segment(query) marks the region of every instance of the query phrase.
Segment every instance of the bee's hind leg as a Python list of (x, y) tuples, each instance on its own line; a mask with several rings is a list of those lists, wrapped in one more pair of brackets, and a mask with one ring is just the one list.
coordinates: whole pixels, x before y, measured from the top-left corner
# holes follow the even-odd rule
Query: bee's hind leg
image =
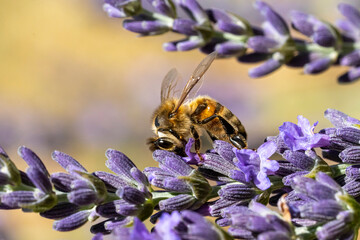
[(247, 143), (246, 139), (243, 135), (239, 134), (236, 135), (230, 136), (229, 137), (230, 142), (236, 147), (236, 148), (241, 149), (247, 148)]

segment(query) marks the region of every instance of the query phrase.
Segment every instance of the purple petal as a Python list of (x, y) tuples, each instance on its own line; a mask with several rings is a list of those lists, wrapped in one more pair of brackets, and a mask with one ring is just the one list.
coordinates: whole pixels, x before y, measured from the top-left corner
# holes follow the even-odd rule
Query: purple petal
[(161, 165), (160, 167), (164, 168), (177, 175), (186, 176), (190, 174), (191, 173), (193, 169), (189, 166), (182, 160), (180, 156), (176, 155), (175, 153), (162, 150), (156, 150), (153, 152), (153, 156), (154, 160), (158, 161)]
[(258, 172), (257, 177), (256, 175), (256, 179), (254, 179), (254, 182), (257, 187), (262, 190), (264, 190), (268, 189), (271, 185), (271, 183), (265, 172)]
[(268, 141), (264, 143), (257, 149), (258, 156), (259, 154), (260, 159), (262, 159), (266, 160), (274, 154), (277, 148), (276, 143), (273, 141)]
[(176, 16), (176, 12), (174, 7), (172, 4), (172, 2), (165, 0), (148, 0), (155, 9), (159, 12), (170, 17), (175, 18)]
[(261, 77), (265, 75), (269, 74), (274, 71), (281, 67), (282, 63), (278, 60), (271, 58), (261, 65), (257, 67), (250, 69), (248, 73), (250, 77), (255, 78)]
[(186, 13), (190, 15), (190, 17), (194, 18), (198, 23), (202, 23), (208, 20), (207, 14), (206, 13), (202, 8), (199, 3), (195, 0), (175, 0), (174, 2), (181, 6), (186, 12)]

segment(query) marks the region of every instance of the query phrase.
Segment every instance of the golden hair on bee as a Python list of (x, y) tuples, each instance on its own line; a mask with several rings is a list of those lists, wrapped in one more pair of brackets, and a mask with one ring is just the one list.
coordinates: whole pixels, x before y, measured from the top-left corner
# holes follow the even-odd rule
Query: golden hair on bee
[(185, 146), (189, 137), (195, 138), (195, 150), (199, 155), (200, 146), (201, 145), (199, 132), (203, 130), (210, 136), (212, 140), (221, 140), (230, 142), (239, 149), (247, 147), (246, 134), (245, 129), (238, 118), (227, 108), (208, 96), (199, 96), (194, 99), (187, 100), (191, 92), (195, 92), (194, 87), (200, 85), (199, 83), (202, 77), (215, 59), (217, 54), (213, 52), (203, 59), (197, 67), (184, 87), (179, 98), (174, 96), (176, 86), (179, 79), (179, 75), (175, 68), (170, 70), (163, 80), (161, 88), (161, 104), (154, 112), (152, 119), (152, 129), (156, 136), (149, 139), (150, 150), (162, 149), (175, 152), (180, 155), (185, 155)]

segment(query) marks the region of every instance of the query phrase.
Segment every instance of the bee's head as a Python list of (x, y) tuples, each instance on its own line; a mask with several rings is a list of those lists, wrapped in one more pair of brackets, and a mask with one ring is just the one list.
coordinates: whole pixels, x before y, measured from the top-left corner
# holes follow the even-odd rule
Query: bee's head
[(175, 152), (177, 154), (181, 156), (185, 156), (185, 144), (181, 141), (175, 138), (169, 137), (153, 137), (148, 139), (147, 144), (149, 145), (149, 149), (152, 151), (154, 151), (158, 149)]

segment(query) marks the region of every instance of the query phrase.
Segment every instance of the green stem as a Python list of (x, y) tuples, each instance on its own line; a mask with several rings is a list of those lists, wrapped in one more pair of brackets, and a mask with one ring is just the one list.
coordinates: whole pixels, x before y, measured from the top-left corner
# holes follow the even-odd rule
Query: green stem
[(173, 25), (174, 19), (170, 17), (154, 12), (149, 11), (143, 8), (142, 9), (140, 13), (141, 14), (143, 14), (157, 20), (159, 20), (165, 23), (170, 27), (174, 26)]
[(332, 170), (333, 176), (334, 178), (342, 175), (345, 174), (346, 168), (352, 165), (353, 164), (336, 164), (338, 165), (334, 165), (330, 166), (331, 170)]

